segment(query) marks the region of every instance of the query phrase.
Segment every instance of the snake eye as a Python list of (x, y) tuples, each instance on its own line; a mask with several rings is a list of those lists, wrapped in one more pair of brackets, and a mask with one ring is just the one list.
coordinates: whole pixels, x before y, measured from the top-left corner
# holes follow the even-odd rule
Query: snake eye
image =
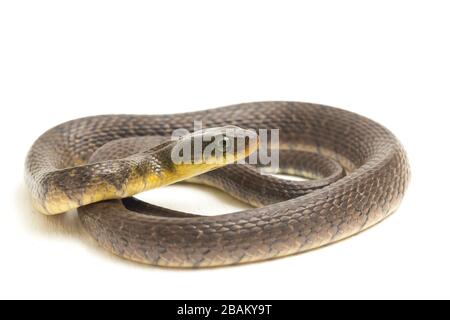
[(226, 136), (220, 136), (216, 138), (217, 140), (217, 147), (220, 152), (224, 152), (229, 151), (229, 150), (231, 147), (231, 139)]

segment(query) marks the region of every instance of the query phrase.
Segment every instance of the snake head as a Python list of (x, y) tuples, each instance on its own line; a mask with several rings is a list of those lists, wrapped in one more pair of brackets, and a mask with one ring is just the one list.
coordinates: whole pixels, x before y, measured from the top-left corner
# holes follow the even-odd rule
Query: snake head
[(184, 166), (196, 166), (200, 169), (207, 171), (244, 160), (258, 149), (259, 141), (257, 133), (252, 130), (244, 129), (234, 126), (224, 126), (199, 130), (189, 134), (181, 136), (172, 150), (172, 161), (175, 165)]

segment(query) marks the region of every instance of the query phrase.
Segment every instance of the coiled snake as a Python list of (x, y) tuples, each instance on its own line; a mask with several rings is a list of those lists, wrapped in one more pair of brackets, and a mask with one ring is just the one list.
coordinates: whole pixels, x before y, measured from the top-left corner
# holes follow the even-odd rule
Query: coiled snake
[[(410, 173), (405, 152), (398, 140), (384, 127), (364, 117), (339, 109), (320, 105), (296, 102), (258, 102), (237, 105), (197, 112), (171, 115), (108, 115), (83, 118), (62, 124), (44, 133), (33, 145), (26, 159), (26, 182), (36, 209), (45, 214), (58, 214), (76, 208), (83, 225), (101, 246), (124, 258), (153, 265), (177, 267), (210, 267), (258, 261), (295, 254), (341, 240), (374, 225), (392, 213), (398, 207), (408, 185)], [(236, 136), (255, 133), (249, 129), (279, 129), (280, 171), (299, 174), (316, 180), (301, 182), (283, 180), (272, 176), (260, 175), (256, 166), (230, 164), (219, 169), (218, 163), (174, 164), (168, 155), (180, 141), (190, 141), (195, 133), (173, 140), (169, 139), (175, 129), (184, 128), (193, 131), (195, 121), (199, 121), (214, 134), (224, 135), (224, 129), (231, 125), (239, 127)], [(201, 216), (160, 208), (129, 197), (145, 190), (187, 179), (193, 178), (193, 182), (207, 184), (221, 189), (257, 208), (219, 216)], [(233, 148), (233, 158), (226, 160), (227, 164), (248, 157), (258, 146), (246, 139), (245, 148)]]

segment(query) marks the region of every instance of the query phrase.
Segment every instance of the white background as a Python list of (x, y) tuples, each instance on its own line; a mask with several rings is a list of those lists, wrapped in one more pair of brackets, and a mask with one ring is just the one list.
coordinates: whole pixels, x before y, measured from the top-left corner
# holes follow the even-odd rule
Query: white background
[[(0, 298), (255, 298), (450, 298), (449, 257), (450, 230), (448, 156), (450, 85), (449, 5), (447, 1), (287, 1), (154, 1), (2, 1), (0, 5), (0, 121), (1, 138), (0, 173)], [(89, 115), (108, 113), (169, 113), (195, 110), (257, 100), (294, 100), (315, 102), (342, 107), (367, 116), (386, 125), (401, 139), (409, 153), (413, 175), (412, 183), (403, 204), (396, 214), (376, 227), (354, 238), (314, 252), (270, 262), (218, 269), (194, 271), (167, 270), (126, 262), (99, 249), (82, 230), (74, 214), (51, 218), (40, 216), (31, 210), (23, 180), (23, 163), (28, 148), (43, 131), (66, 120)], [(205, 188), (177, 186), (145, 193), (141, 198), (172, 208), (211, 214), (235, 211), (244, 206), (224, 195)]]

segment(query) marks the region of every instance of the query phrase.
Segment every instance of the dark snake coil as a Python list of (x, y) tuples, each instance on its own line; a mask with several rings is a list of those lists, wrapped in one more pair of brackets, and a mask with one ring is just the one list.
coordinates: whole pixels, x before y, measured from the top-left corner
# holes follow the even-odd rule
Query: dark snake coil
[[(183, 114), (143, 116), (135, 115), (109, 115), (84, 118), (61, 124), (42, 135), (32, 146), (26, 161), (26, 181), (36, 208), (41, 212), (52, 214), (78, 207), (79, 215), (86, 230), (105, 248), (124, 258), (154, 265), (180, 267), (209, 267), (258, 261), (295, 254), (344, 239), (376, 224), (396, 210), (402, 199), (410, 178), (408, 162), (403, 148), (394, 135), (382, 126), (364, 117), (339, 109), (320, 105), (295, 102), (258, 102)], [(246, 129), (280, 129), (281, 162), (289, 163), (303, 161), (303, 169), (322, 179), (301, 184), (267, 177), (257, 183), (258, 176), (249, 167), (229, 166), (195, 178), (198, 182), (214, 185), (251, 204), (267, 204), (259, 208), (218, 216), (198, 216), (157, 207), (127, 197), (143, 189), (129, 183), (143, 176), (142, 164), (129, 160), (113, 159), (90, 162), (91, 157), (103, 146), (127, 139), (138, 141), (153, 137), (170, 137), (174, 129), (183, 128), (193, 131), (193, 122), (200, 119), (205, 127), (217, 127), (233, 125)], [(117, 199), (121, 193), (126, 199), (101, 201), (101, 193), (114, 192)], [(140, 149), (137, 141), (133, 148)], [(266, 193), (258, 197), (259, 191)]]

